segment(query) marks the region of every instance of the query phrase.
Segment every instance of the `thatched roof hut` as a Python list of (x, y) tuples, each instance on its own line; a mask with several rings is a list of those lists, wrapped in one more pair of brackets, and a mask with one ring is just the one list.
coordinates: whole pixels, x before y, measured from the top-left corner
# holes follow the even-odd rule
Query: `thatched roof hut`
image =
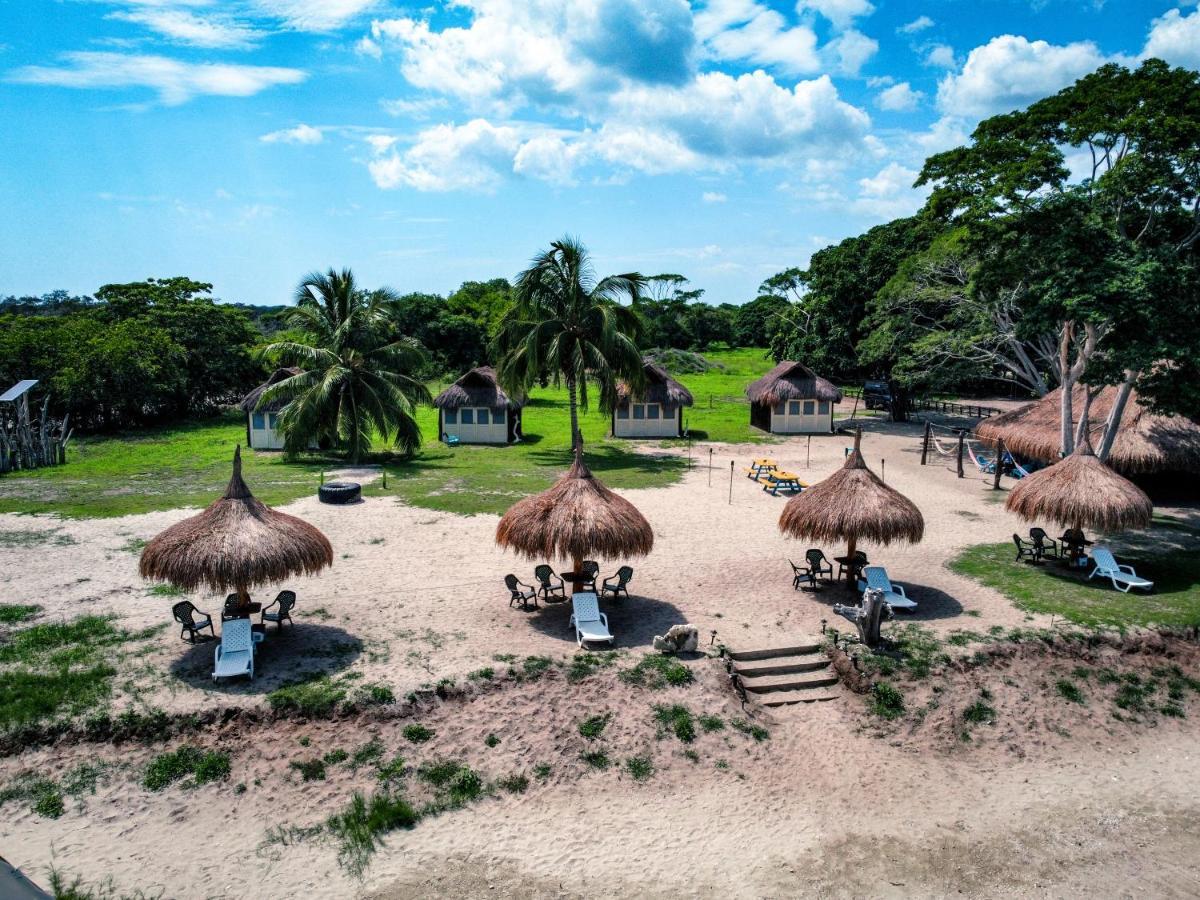
[(234, 453), (232, 476), (223, 496), (200, 513), (165, 529), (146, 545), (141, 556), (139, 570), (143, 578), (167, 582), (190, 592), (204, 585), (214, 591), (236, 590), (246, 605), (249, 601), (248, 590), (256, 585), (276, 583), (296, 574), (314, 574), (333, 563), (333, 552), (329, 541), (318, 529), (296, 517), (273, 510), (254, 497), (241, 475), (240, 446)]
[[(1200, 473), (1200, 423), (1186, 417), (1156, 415), (1141, 405), (1135, 390), (1128, 399), (1120, 429), (1114, 441), (1107, 463), (1117, 471), (1129, 475), (1167, 471)], [(1011, 452), (1046, 462), (1058, 461), (1061, 447), (1060, 428), (1060, 390), (1056, 389), (1038, 400), (1017, 409), (983, 421), (975, 429), (980, 438), (990, 440), (1002, 439)], [(1090, 438), (1094, 447), (1099, 443), (1107, 417), (1118, 392), (1118, 387), (1110, 386), (1102, 389), (1092, 402), (1090, 410)], [(1085, 400), (1086, 387), (1080, 386), (1073, 393), (1074, 421), (1079, 422)]]
[(438, 409), (439, 438), (451, 443), (470, 443), (503, 444), (519, 439), (521, 428), (521, 410), (526, 401), (526, 397), (511, 397), (500, 385), (495, 370), (489, 366), (480, 366), (465, 373), (436, 397), (433, 402)]
[(571, 559), (576, 572), (580, 570), (583, 559), (590, 557), (618, 558), (647, 555), (653, 548), (654, 536), (651, 526), (633, 504), (604, 486), (590, 471), (578, 451), (569, 470), (547, 491), (519, 500), (501, 518), (496, 531), (496, 543), (532, 559)]
[(695, 400), (688, 389), (671, 377), (666, 369), (648, 358), (643, 358), (643, 384), (635, 388), (626, 381), (620, 381), (616, 386), (617, 402), (612, 414), (612, 434), (617, 437), (677, 437), (683, 434), (683, 408), (692, 406)]
[(1089, 444), (1085, 442), (1068, 457), (1021, 480), (1006, 498), (1006, 508), (1028, 521), (1050, 520), (1071, 528), (1090, 529), (1107, 532), (1146, 527), (1150, 524), (1153, 512), (1152, 501), (1140, 488), (1111, 469), (1095, 456)]
[(841, 468), (829, 477), (789, 499), (782, 512), (778, 523), (781, 531), (791, 537), (822, 542), (847, 542), (850, 557), (860, 540), (886, 545), (896, 541), (918, 542), (923, 538), (924, 522), (920, 510), (905, 496), (879, 479), (867, 466), (860, 452), (861, 430), (856, 433), (854, 449)]
[(276, 369), (269, 377), (267, 381), (250, 391), (239, 404), (239, 408), (246, 413), (261, 412), (279, 412), (289, 401), (285, 398), (278, 397), (273, 400), (260, 404), (261, 397), (268, 388), (285, 379), (302, 374), (304, 370), (297, 367), (282, 367)]
[(842, 400), (842, 393), (836, 386), (799, 362), (783, 361), (745, 389), (751, 404), (751, 425), (775, 433), (807, 433), (832, 430), (833, 406)]
[(479, 366), (468, 371), (434, 398), (433, 405), (440, 409), (457, 409), (463, 407), (475, 407), (493, 409), (519, 410), (525, 405), (526, 397), (512, 398), (500, 385), (494, 368), (489, 366)]

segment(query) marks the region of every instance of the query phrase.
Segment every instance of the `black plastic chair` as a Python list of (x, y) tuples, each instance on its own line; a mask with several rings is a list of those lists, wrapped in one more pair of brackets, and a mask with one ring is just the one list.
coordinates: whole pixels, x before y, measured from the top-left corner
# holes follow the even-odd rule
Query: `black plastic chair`
[(806, 551), (805, 556), (809, 571), (814, 579), (827, 576), (828, 580), (832, 581), (834, 573), (832, 564), (825, 556), (822, 550), (817, 548), (813, 548)]
[[(601, 597), (611, 593), (615, 600), (623, 592), (626, 597), (629, 597), (627, 586), (633, 575), (633, 569), (628, 565), (620, 567), (615, 575), (603, 580), (601, 588)], [(612, 584), (615, 580), (617, 584)]]
[(858, 578), (863, 568), (867, 566), (869, 562), (867, 555), (862, 551), (855, 551), (848, 565), (844, 563), (839, 563), (839, 568), (837, 577), (839, 581), (848, 570), (853, 578)]
[(1027, 557), (1034, 562), (1039, 559), (1037, 545), (1032, 541), (1021, 538), (1019, 534), (1014, 533), (1012, 537), (1017, 551), (1015, 561), (1019, 561), (1023, 558)]
[(520, 602), (523, 608), (528, 608), (528, 601), (532, 600), (535, 607), (539, 606), (537, 600), (538, 590), (532, 586), (522, 582), (513, 574), (507, 574), (504, 579), (506, 586), (511, 591), (510, 608)]
[(212, 638), (215, 638), (211, 616), (201, 611), (190, 601), (184, 600), (173, 605), (172, 610), (174, 619), (181, 624), (181, 639), (185, 639), (195, 644), (200, 631), (207, 627)]
[(1061, 547), (1054, 539), (1049, 537), (1043, 528), (1033, 527), (1028, 531), (1037, 551), (1039, 558), (1047, 558), (1062, 559)]
[[(278, 628), (282, 628), (284, 620), (294, 623), (290, 614), (296, 603), (296, 594), (288, 589), (279, 593), (274, 601), (260, 612), (260, 625), (270, 621), (276, 623)], [(273, 613), (268, 610), (278, 606), (278, 611)]]
[(534, 574), (540, 586), (538, 594), (547, 600), (556, 593), (565, 600), (566, 596), (564, 584), (561, 578), (558, 578), (549, 565), (542, 564), (535, 567)]
[(806, 567), (799, 566), (789, 559), (788, 561), (793, 570), (793, 588), (798, 591), (803, 583), (815, 584), (814, 578), (810, 570)]
[(227, 595), (220, 618), (223, 622), (245, 617), (238, 611), (239, 603), (239, 595), (235, 593)]
[(587, 577), (584, 580), (577, 583), (580, 587), (595, 592), (596, 588), (595, 581), (599, 574), (600, 567), (597, 561), (586, 560), (582, 562), (581, 573)]

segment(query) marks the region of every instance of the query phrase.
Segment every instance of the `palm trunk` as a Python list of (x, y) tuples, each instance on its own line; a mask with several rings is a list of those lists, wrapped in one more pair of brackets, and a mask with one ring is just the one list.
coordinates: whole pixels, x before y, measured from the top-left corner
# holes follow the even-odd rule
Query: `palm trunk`
[(577, 395), (577, 384), (574, 376), (568, 376), (566, 380), (568, 389), (571, 431), (571, 450), (582, 452), (582, 439), (579, 431)]
[(1070, 347), (1073, 331), (1073, 322), (1063, 322), (1061, 334), (1059, 352), (1060, 384), (1060, 456), (1064, 458), (1073, 451), (1073, 391), (1074, 383), (1071, 378)]
[(1102, 462), (1106, 462), (1111, 452), (1115, 438), (1120, 428), (1127, 402), (1130, 396), (1137, 373), (1132, 370), (1126, 370), (1125, 379), (1120, 386), (1107, 420), (1097, 455)]

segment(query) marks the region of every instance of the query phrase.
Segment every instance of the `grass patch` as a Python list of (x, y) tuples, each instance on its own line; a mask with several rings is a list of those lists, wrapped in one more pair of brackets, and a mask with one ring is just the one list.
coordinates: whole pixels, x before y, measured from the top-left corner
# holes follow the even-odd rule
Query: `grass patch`
[(627, 683), (652, 689), (660, 689), (669, 686), (683, 686), (691, 683), (694, 679), (691, 669), (672, 658), (658, 653), (651, 653), (643, 656), (633, 667), (621, 671), (618, 676)]
[(1085, 696), (1082, 690), (1077, 683), (1069, 679), (1063, 678), (1057, 680), (1055, 686), (1058, 693), (1061, 697), (1069, 702), (1081, 705), (1086, 705), (1087, 701)]
[(640, 782), (645, 781), (652, 777), (655, 770), (651, 759), (647, 756), (637, 756), (629, 758), (625, 761), (625, 766), (627, 771), (634, 781)]
[(356, 705), (362, 706), (385, 705), (395, 701), (395, 696), (391, 687), (381, 683), (369, 683), (361, 686), (354, 693), (353, 700)]
[(904, 715), (905, 707), (903, 696), (899, 690), (887, 682), (879, 682), (872, 687), (869, 708), (876, 715), (891, 721)]
[(740, 719), (733, 719), (729, 723), (734, 729), (752, 738), (757, 742), (761, 742), (770, 738), (769, 731), (763, 726)]
[(521, 670), (524, 677), (530, 680), (537, 680), (548, 670), (552, 667), (553, 661), (550, 657), (542, 656), (526, 656), (522, 662), (522, 666)]
[(326, 766), (324, 760), (317, 758), (310, 759), (297, 759), (289, 762), (289, 767), (297, 771), (304, 782), (317, 781), (322, 781), (326, 779)]
[(415, 723), (407, 725), (403, 728), (402, 733), (403, 737), (411, 743), (417, 744), (427, 742), (435, 735), (435, 731), (419, 723)]
[(988, 699), (982, 696), (964, 710), (962, 717), (964, 721), (970, 724), (994, 724), (997, 716), (995, 708), (989, 704)]
[(26, 775), (17, 778), (0, 788), (0, 807), (11, 801), (26, 801), (31, 811), (44, 818), (58, 819), (65, 811), (63, 790), (57, 782), (50, 778), (38, 776)]
[(345, 761), (349, 758), (349, 752), (341, 748), (337, 748), (326, 753), (322, 758), (325, 764), (330, 765), (337, 765)]
[(655, 705), (654, 710), (654, 718), (661, 732), (672, 732), (678, 739), (685, 743), (691, 743), (695, 738), (696, 734), (694, 717), (690, 710), (685, 706), (678, 704), (668, 705)]
[(491, 667), (484, 667), (468, 673), (468, 679), (473, 680), (485, 680), (489, 681), (493, 679), (495, 675), (495, 670)]
[(725, 727), (725, 723), (720, 717), (709, 714), (703, 714), (696, 719), (704, 732), (711, 733), (723, 730)]
[(191, 746), (185, 745), (175, 750), (159, 754), (152, 759), (143, 773), (142, 785), (152, 791), (159, 791), (191, 775), (193, 779), (184, 786), (195, 787), (211, 782), (226, 779), (230, 772), (230, 760), (228, 754), (217, 751), (203, 751)]
[(586, 738), (591, 739), (595, 739), (599, 738), (605, 729), (611, 718), (610, 712), (605, 714), (592, 716), (578, 723), (577, 727), (580, 734)]
[(43, 608), (35, 604), (14, 604), (2, 603), (0, 607), (0, 624), (7, 625), (19, 624), (35, 616)]
[(522, 794), (529, 788), (529, 780), (527, 776), (522, 773), (517, 773), (502, 778), (497, 781), (498, 786), (509, 793), (516, 794)]
[(456, 760), (440, 760), (423, 764), (417, 771), (418, 776), (437, 789), (439, 793), (438, 809), (447, 809), (458, 808), (482, 796), (485, 791), (484, 783), (480, 775), (469, 767)]
[(492, 748), (498, 746), (501, 742), (500, 738), (493, 733), (489, 733), (485, 739), (484, 742), (487, 747)]
[(418, 812), (403, 798), (387, 792), (374, 793), (368, 800), (360, 792), (355, 792), (346, 808), (327, 819), (327, 827), (338, 842), (338, 862), (345, 870), (357, 879), (363, 876), (375, 851), (383, 845), (383, 836), (394, 830), (413, 827), (420, 819)]
[(614, 664), (616, 657), (614, 653), (596, 653), (588, 651), (577, 652), (572, 658), (567, 671), (567, 679), (569, 683), (577, 683), (594, 674), (600, 669)]
[(69, 670), (65, 668), (46, 674), (21, 670), (0, 671), (0, 728), (5, 730), (31, 724), (63, 714), (72, 715), (91, 709), (107, 700), (111, 694), (111, 683), (117, 671), (110, 666), (100, 665), (85, 669)]
[(268, 693), (266, 698), (273, 711), (311, 718), (323, 718), (332, 714), (338, 704), (346, 698), (346, 688), (344, 684), (335, 681), (323, 674), (310, 676), (283, 686)]
[(549, 763), (539, 763), (534, 766), (533, 771), (534, 777), (543, 781), (549, 778), (554, 768)]
[(386, 763), (380, 764), (377, 771), (377, 776), (378, 780), (384, 783), (392, 783), (401, 779), (408, 771), (405, 766), (405, 761), (402, 756), (396, 755), (393, 759)]
[(580, 757), (582, 761), (593, 768), (601, 770), (605, 770), (610, 767), (611, 762), (606, 752), (602, 750), (594, 750), (581, 753)]
[[(1178, 546), (1165, 553), (1149, 545), (1130, 553), (1118, 551), (1117, 555), (1123, 563), (1134, 563), (1139, 575), (1155, 581), (1154, 592), (1133, 597), (1112, 589), (1110, 582), (1086, 577), (1052, 563), (1036, 566), (1014, 563), (1011, 544), (987, 544), (968, 548), (950, 563), (950, 569), (998, 590), (1022, 609), (1059, 616), (1081, 625), (1124, 627), (1158, 625), (1185, 627), (1200, 625), (1200, 553), (1191, 537), (1192, 546)], [(1146, 541), (1178, 542), (1179, 538), (1160, 526), (1144, 537)]]

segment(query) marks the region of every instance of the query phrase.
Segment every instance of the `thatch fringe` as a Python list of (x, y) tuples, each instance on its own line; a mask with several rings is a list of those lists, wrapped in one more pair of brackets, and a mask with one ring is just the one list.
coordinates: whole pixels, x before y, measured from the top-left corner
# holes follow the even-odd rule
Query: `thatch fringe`
[(799, 362), (783, 361), (747, 387), (746, 394), (752, 403), (763, 404), (770, 406), (789, 400), (806, 399), (822, 400), (836, 403), (841, 401), (843, 395), (837, 387)]
[(664, 367), (647, 358), (643, 360), (644, 365), (645, 387), (635, 395), (627, 381), (620, 381), (617, 386), (618, 403), (625, 404), (631, 400), (638, 402), (658, 403), (668, 407), (692, 406), (694, 402), (693, 395), (681, 384), (670, 376)]
[(286, 398), (279, 397), (274, 400), (260, 404), (261, 397), (268, 388), (281, 381), (294, 376), (304, 374), (304, 370), (296, 367), (283, 367), (275, 370), (270, 376), (267, 381), (253, 389), (244, 397), (238, 407), (245, 413), (258, 412), (278, 412), (290, 401)]
[(468, 371), (433, 399), (433, 405), (441, 409), (457, 409), (464, 406), (516, 410), (522, 408), (526, 398), (511, 398), (500, 385), (495, 370), (489, 366), (481, 366)]
[(1115, 532), (1149, 526), (1154, 509), (1151, 500), (1140, 488), (1111, 469), (1094, 456), (1090, 446), (1086, 443), (1064, 460), (1021, 479), (1006, 498), (1006, 508), (1028, 521), (1050, 520), (1068, 526), (1107, 532)]

